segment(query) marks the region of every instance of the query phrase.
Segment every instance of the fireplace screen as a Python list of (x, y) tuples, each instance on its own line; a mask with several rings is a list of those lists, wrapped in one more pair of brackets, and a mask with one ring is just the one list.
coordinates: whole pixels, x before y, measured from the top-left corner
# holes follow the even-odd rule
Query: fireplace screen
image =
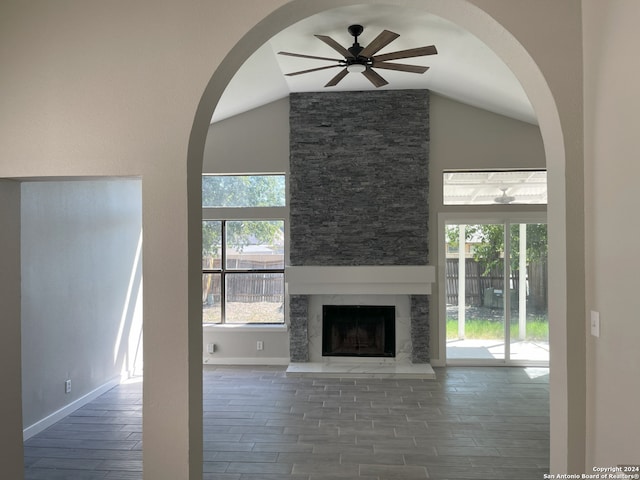
[(395, 306), (328, 305), (323, 305), (322, 356), (389, 357), (395, 357)]

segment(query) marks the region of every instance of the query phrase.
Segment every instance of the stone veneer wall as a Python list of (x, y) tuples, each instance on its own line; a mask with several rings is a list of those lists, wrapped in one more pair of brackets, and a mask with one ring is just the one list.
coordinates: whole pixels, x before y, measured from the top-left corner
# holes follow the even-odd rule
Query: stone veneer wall
[(292, 265), (423, 265), (427, 263), (428, 245), (428, 192), (429, 96), (426, 90), (378, 91), (327, 93), (299, 93), (290, 95), (290, 261)]
[(290, 327), (289, 331), (290, 353), (290, 359), (294, 362), (306, 362), (309, 360), (308, 323), (308, 307), (309, 299), (307, 295), (289, 295), (289, 307)]
[(430, 337), (429, 318), (429, 297), (426, 295), (411, 295), (411, 338), (413, 350), (412, 351), (412, 363), (428, 363), (430, 359), (429, 341)]
[[(290, 174), (289, 178), (290, 204), (290, 265), (295, 266), (411, 265), (426, 265), (428, 253), (428, 163), (429, 141), (429, 92), (425, 90), (380, 90), (376, 91), (348, 92), (295, 93), (290, 95)], [(304, 296), (290, 296), (290, 352), (292, 361), (308, 361), (306, 314), (309, 299)], [(420, 364), (429, 360), (428, 296), (412, 296), (412, 325), (413, 361)]]

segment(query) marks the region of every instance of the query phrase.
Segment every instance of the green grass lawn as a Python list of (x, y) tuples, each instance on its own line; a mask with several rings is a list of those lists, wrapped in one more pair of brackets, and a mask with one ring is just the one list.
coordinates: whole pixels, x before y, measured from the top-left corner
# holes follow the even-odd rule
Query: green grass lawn
[[(498, 339), (504, 337), (504, 327), (503, 322), (485, 319), (467, 319), (465, 322), (465, 338), (470, 339)], [(526, 340), (548, 341), (548, 320), (540, 319), (527, 320), (527, 327)], [(456, 319), (448, 318), (446, 327), (447, 335), (447, 340), (458, 339), (458, 323)], [(511, 323), (510, 330), (512, 338), (519, 338), (519, 325), (517, 320)]]

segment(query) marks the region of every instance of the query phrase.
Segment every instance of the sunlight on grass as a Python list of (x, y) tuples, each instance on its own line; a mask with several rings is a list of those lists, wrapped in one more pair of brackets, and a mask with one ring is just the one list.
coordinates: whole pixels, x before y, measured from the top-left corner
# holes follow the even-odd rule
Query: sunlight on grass
[[(226, 323), (231, 324), (280, 324), (284, 323), (283, 303), (281, 302), (228, 302), (226, 306)], [(212, 307), (207, 306), (203, 307), (203, 323), (208, 324), (221, 324), (221, 312), (220, 305), (218, 304)]]
[[(467, 319), (465, 323), (465, 339), (499, 339), (504, 337), (504, 326), (502, 322), (494, 320), (482, 319)], [(533, 340), (544, 341), (548, 341), (548, 321), (545, 319), (535, 319), (531, 320), (527, 320), (527, 329), (526, 340), (533, 341)], [(446, 326), (447, 340), (458, 339), (458, 323), (456, 319), (448, 318)], [(517, 321), (512, 321), (510, 329), (511, 337), (515, 339), (519, 338), (519, 326)]]

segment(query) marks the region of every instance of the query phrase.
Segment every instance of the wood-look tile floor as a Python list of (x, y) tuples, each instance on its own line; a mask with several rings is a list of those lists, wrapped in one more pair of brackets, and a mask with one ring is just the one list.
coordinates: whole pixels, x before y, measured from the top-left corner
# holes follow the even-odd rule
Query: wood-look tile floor
[[(401, 379), (375, 379), (286, 377), (283, 367), (226, 367), (204, 366), (204, 479), (209, 480), (333, 480), (433, 479), (437, 480), (482, 479), (539, 480), (549, 470), (549, 406), (548, 369), (468, 367), (436, 368), (437, 380)], [(25, 480), (47, 480), (142, 479), (142, 389), (140, 384), (118, 386), (56, 424), (25, 442)]]

